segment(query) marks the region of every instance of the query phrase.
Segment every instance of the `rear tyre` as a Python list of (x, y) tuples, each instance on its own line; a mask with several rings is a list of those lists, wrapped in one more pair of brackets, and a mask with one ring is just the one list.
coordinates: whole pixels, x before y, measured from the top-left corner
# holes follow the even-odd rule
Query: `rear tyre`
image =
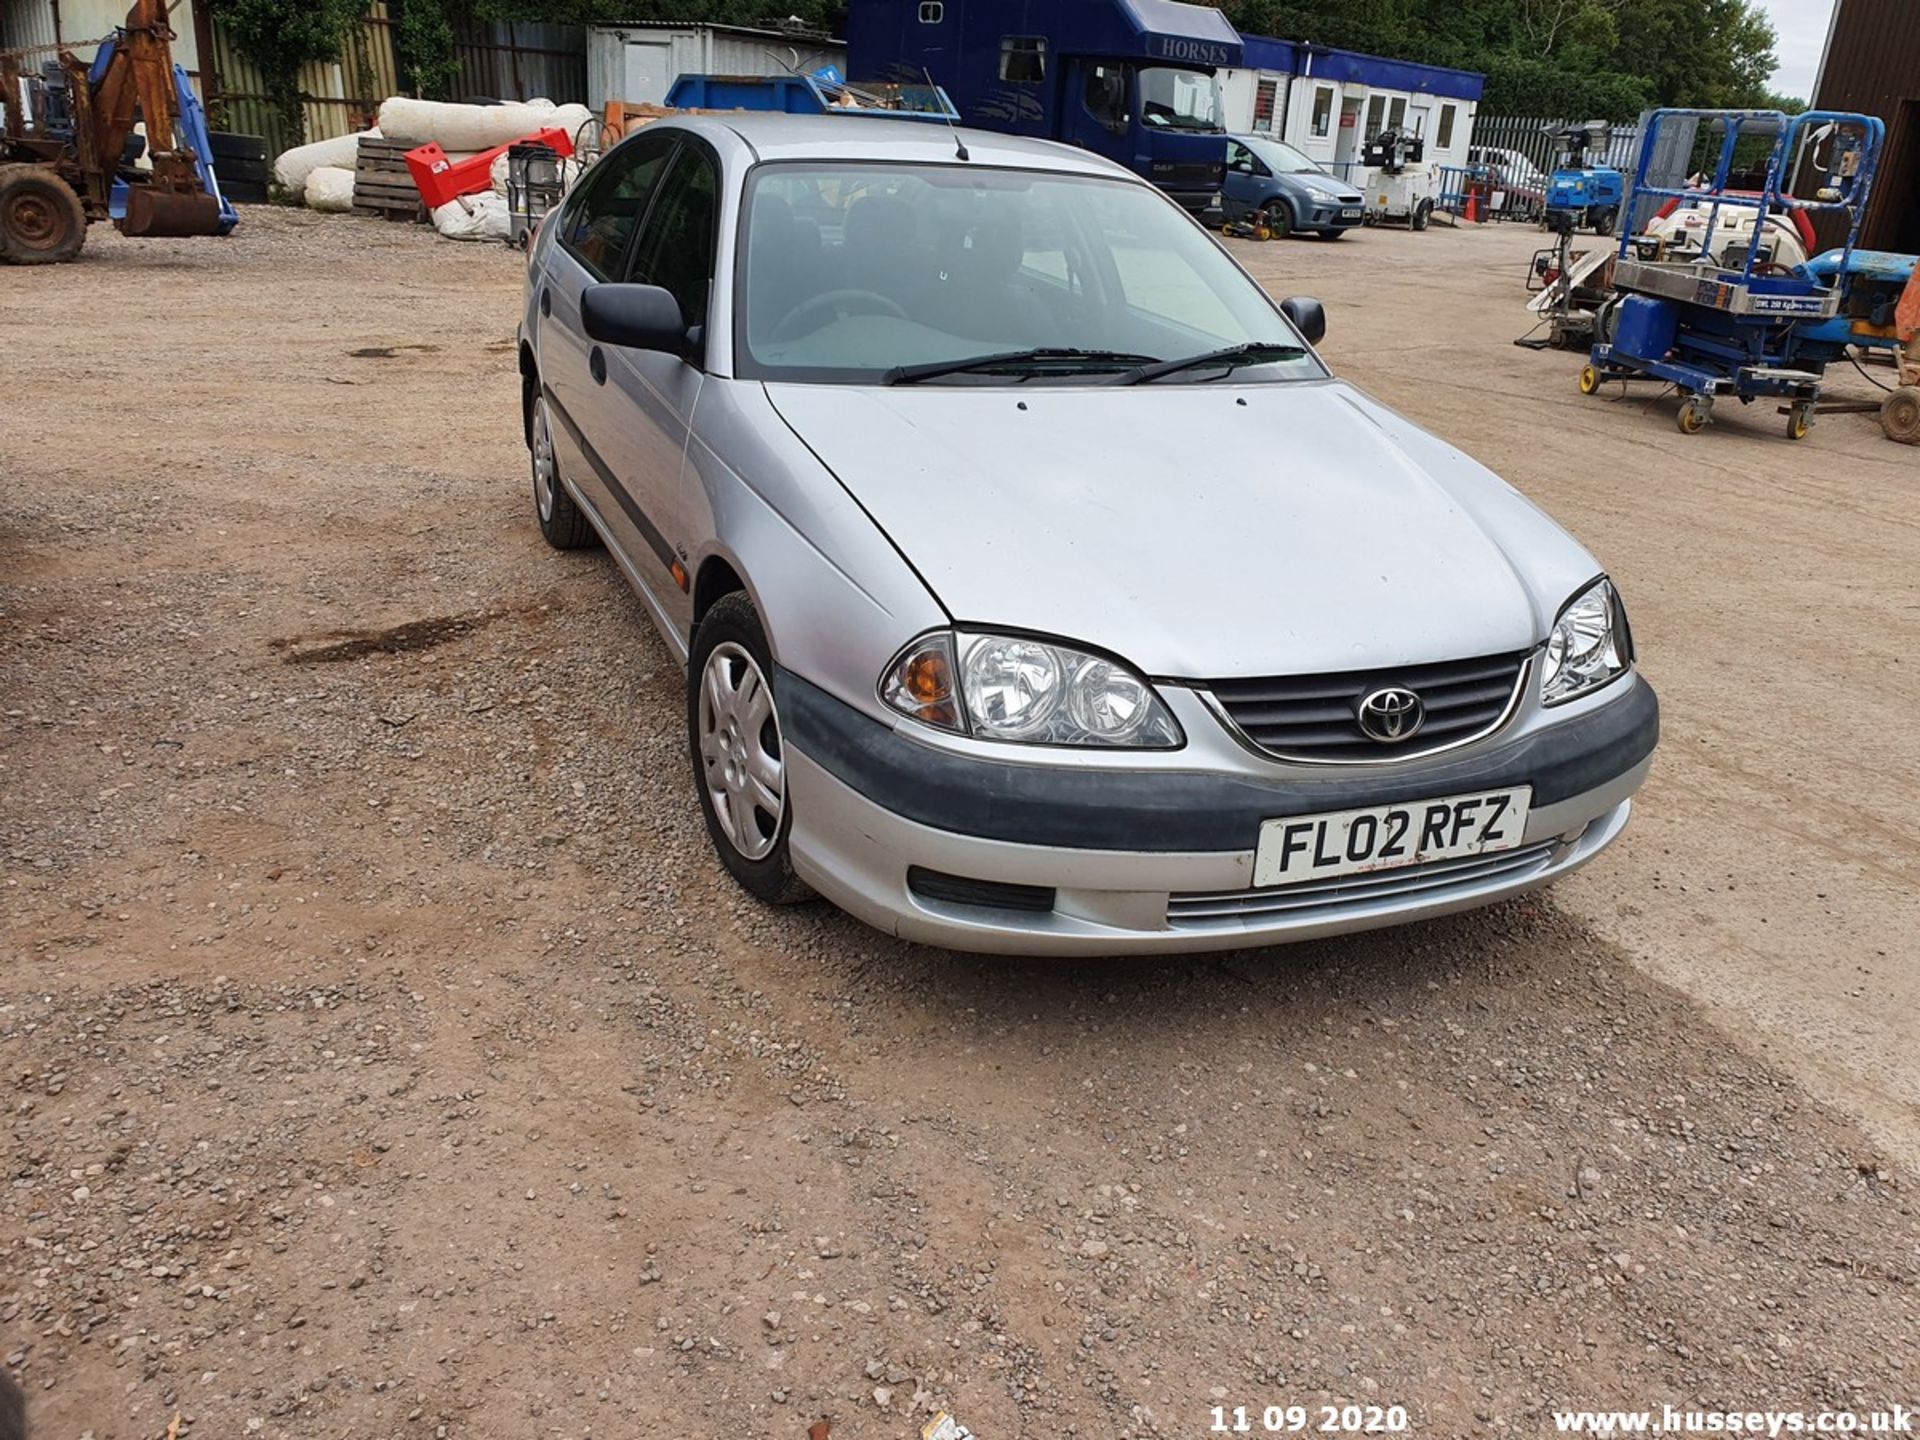
[(30, 164), (0, 165), (0, 262), (22, 265), (62, 263), (76, 258), (83, 245), (88, 224), (80, 199), (70, 186), (49, 167)]
[(788, 847), (792, 818), (787, 782), (787, 759), (773, 681), (775, 670), (758, 613), (746, 593), (737, 590), (720, 598), (702, 619), (695, 634), (688, 667), (688, 734), (696, 790), (712, 843), (723, 864), (742, 887), (765, 903), (783, 905), (810, 899), (813, 892), (793, 871)]
[(1881, 404), (1880, 422), (1888, 439), (1908, 444), (1920, 444), (1920, 386), (1908, 385), (1892, 391)]
[(1613, 208), (1605, 208), (1596, 213), (1593, 222), (1594, 232), (1598, 235), (1604, 236), (1613, 234), (1618, 217), (1618, 211)]
[(569, 495), (560, 477), (552, 436), (551, 419), (545, 397), (534, 398), (530, 417), (528, 440), (536, 515), (542, 535), (553, 548), (563, 550), (584, 548), (595, 543), (598, 537), (591, 524)]
[(1270, 237), (1277, 240), (1288, 238), (1293, 231), (1293, 222), (1290, 208), (1284, 201), (1270, 200), (1261, 208)]
[(1422, 231), (1427, 228), (1432, 209), (1432, 201), (1422, 201), (1414, 208), (1409, 221), (1411, 230)]

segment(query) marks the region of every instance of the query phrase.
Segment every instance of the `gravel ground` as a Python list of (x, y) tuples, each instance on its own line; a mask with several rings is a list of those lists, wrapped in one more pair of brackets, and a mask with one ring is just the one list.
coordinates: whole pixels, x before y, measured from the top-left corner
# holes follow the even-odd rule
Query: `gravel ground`
[[(1635, 406), (1579, 410), (1569, 359), (1511, 350), (1526, 235), (1434, 232), (1241, 247), (1276, 290), (1301, 277), (1330, 302), (1335, 363), (1552, 504), (1621, 575), (1668, 710), (1668, 740), (1644, 812), (1617, 851), (1553, 895), (1385, 934), (1219, 958), (1070, 966), (961, 957), (895, 943), (823, 906), (772, 913), (741, 899), (710, 856), (687, 776), (679, 673), (604, 554), (547, 551), (530, 520), (510, 345), (520, 276), (510, 256), (368, 221), (252, 209), (232, 242), (127, 242), (97, 231), (79, 265), (10, 275), (0, 298), (9, 380), (0, 426), (0, 877), (8, 1184), (0, 1193), (0, 1344), (47, 1436), (665, 1436), (906, 1437), (944, 1407), (986, 1439), (1204, 1435), (1213, 1404), (1403, 1403), (1419, 1436), (1549, 1433), (1555, 1406), (1872, 1407), (1920, 1399), (1920, 1244), (1911, 1141), (1911, 812), (1860, 783), (1852, 869), (1838, 841), (1774, 868), (1768, 829), (1819, 765), (1758, 766), (1706, 697), (1751, 694), (1750, 656), (1704, 649), (1732, 618), (1694, 603), (1713, 574), (1729, 607), (1764, 538), (1732, 523), (1741, 487), (1797, 522), (1793, 586), (1869, 605), (1845, 542), (1860, 534), (1868, 568), (1913, 545), (1913, 487), (1892, 501), (1877, 434), (1829, 421), (1803, 447), (1729, 426), (1690, 442)], [(1781, 630), (1813, 671), (1914, 629), (1910, 599), (1869, 642), (1800, 621)], [(1910, 665), (1861, 712), (1861, 764), (1909, 753), (1865, 725), (1913, 685)], [(1816, 843), (1842, 828), (1825, 810), (1795, 822)], [(1713, 786), (1716, 763), (1756, 800), (1743, 809)], [(1777, 949), (1747, 939), (1757, 890)], [(1846, 1023), (1867, 1050), (1816, 1043)]]

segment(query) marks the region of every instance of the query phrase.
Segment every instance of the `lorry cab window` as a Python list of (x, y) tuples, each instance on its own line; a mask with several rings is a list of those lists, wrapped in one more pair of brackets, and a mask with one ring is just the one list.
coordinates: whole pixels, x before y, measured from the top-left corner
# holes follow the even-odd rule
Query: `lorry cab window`
[(1110, 129), (1123, 129), (1129, 118), (1127, 68), (1117, 63), (1092, 63), (1085, 68), (1084, 103), (1087, 111), (1097, 122)]
[(1042, 36), (1009, 36), (1002, 39), (999, 76), (1002, 81), (1021, 84), (1041, 84), (1045, 77), (1046, 38)]
[(1223, 130), (1218, 83), (1212, 75), (1204, 72), (1164, 67), (1144, 67), (1139, 72), (1143, 118), (1148, 124), (1169, 128), (1208, 131)]

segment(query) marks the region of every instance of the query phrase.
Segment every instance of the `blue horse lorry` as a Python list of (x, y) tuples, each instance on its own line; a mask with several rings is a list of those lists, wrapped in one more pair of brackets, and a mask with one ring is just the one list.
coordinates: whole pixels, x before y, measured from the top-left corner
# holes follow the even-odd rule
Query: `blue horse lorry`
[(935, 83), (948, 93), (968, 126), (1071, 143), (1105, 156), (1148, 178), (1196, 215), (1217, 211), (1225, 178), (1227, 144), (1216, 72), (1242, 63), (1242, 39), (1217, 8), (1174, 0), (850, 0), (847, 17), (847, 70), (850, 78)]

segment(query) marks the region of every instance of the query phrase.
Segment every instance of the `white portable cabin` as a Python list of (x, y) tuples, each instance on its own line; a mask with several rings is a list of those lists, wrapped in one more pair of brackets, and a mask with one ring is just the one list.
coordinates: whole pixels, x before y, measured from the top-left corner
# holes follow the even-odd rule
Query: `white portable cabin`
[(1426, 141), (1423, 165), (1464, 166), (1485, 77), (1476, 73), (1255, 36), (1243, 36), (1243, 66), (1220, 73), (1225, 124), (1230, 132), (1271, 134), (1364, 189), (1368, 176), (1359, 162), (1364, 143), (1383, 129), (1405, 126), (1416, 129)]
[(829, 64), (845, 69), (845, 43), (829, 38), (747, 27), (669, 22), (634, 22), (590, 26), (587, 39), (587, 102), (599, 114), (609, 99), (633, 104), (662, 104), (673, 82), (684, 74), (772, 76), (811, 72)]

